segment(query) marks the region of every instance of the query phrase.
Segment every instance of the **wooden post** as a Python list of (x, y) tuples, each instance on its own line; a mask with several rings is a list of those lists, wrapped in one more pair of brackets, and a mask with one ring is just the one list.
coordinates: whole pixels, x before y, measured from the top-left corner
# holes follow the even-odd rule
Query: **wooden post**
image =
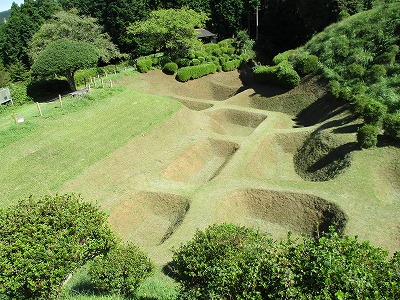
[(89, 83), (88, 88), (88, 93), (90, 93), (91, 85)]
[(105, 75), (106, 79), (108, 75), (107, 72), (108, 71), (105, 71)]
[(115, 67), (114, 72), (115, 76), (117, 73), (117, 69)]
[(90, 77), (90, 83), (93, 83), (93, 77)]
[(111, 79), (110, 80), (110, 88), (113, 88), (113, 83)]
[(94, 86), (96, 89), (96, 80), (94, 80)]
[(61, 96), (59, 93), (59, 99), (60, 105), (62, 108), (63, 105)]
[(125, 66), (124, 69), (126, 73), (127, 68)]
[(104, 88), (104, 81), (102, 77), (101, 80), (102, 88)]
[(36, 105), (40, 114), (41, 117), (43, 117), (43, 116), (40, 106), (39, 102), (36, 102)]

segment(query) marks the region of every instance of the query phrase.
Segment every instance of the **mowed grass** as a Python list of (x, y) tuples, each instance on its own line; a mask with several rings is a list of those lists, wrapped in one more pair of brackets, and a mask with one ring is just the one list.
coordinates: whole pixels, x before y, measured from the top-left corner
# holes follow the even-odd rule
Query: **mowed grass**
[[(15, 110), (7, 110), (0, 115), (0, 154), (1, 158), (0, 169), (0, 207), (5, 207), (15, 203), (18, 199), (32, 195), (39, 195), (56, 193), (62, 184), (78, 175), (90, 166), (124, 145), (135, 136), (152, 128), (170, 116), (181, 107), (179, 103), (164, 97), (145, 94), (115, 86), (113, 89), (92, 89), (91, 94), (86, 97), (65, 98), (61, 108), (59, 101), (41, 104), (43, 115), (41, 118), (35, 104), (26, 105)], [(17, 125), (13, 121), (14, 114), (25, 119), (24, 123)]]

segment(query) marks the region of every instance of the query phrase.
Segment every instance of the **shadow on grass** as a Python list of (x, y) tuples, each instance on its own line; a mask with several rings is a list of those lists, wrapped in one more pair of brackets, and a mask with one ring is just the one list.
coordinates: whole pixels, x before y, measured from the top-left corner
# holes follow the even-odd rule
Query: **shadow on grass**
[[(72, 287), (70, 293), (73, 295), (101, 297), (106, 296), (110, 296), (110, 294), (97, 290), (91, 282), (87, 280), (78, 283)], [(128, 296), (120, 295), (118, 296), (122, 299), (131, 300), (159, 300), (158, 298), (154, 297), (140, 296), (134, 295)]]

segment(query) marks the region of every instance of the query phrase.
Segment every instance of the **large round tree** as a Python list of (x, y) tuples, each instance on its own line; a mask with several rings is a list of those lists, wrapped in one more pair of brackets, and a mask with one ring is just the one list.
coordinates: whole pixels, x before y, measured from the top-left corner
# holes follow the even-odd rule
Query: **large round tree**
[(76, 90), (74, 74), (77, 70), (90, 67), (96, 64), (99, 58), (98, 53), (95, 48), (88, 43), (84, 42), (79, 42), (67, 39), (60, 39), (48, 44), (46, 48), (42, 51), (40, 53), (34, 62), (32, 69), (32, 74), (35, 76), (45, 76), (57, 74), (66, 77), (71, 88), (74, 92)]

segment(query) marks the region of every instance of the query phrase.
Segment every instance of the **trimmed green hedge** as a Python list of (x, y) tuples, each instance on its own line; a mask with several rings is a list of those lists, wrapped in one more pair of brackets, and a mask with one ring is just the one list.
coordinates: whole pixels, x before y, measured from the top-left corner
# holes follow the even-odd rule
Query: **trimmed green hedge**
[(184, 67), (178, 70), (176, 77), (177, 80), (181, 82), (185, 82), (192, 79), (196, 79), (209, 74), (214, 73), (215, 73), (217, 69), (216, 65), (212, 63), (207, 63), (209, 64), (204, 64), (196, 66), (194, 66)]
[(376, 146), (378, 141), (377, 137), (379, 133), (379, 129), (376, 125), (366, 124), (365, 124), (358, 130), (357, 135), (357, 139), (358, 143), (361, 148), (369, 148), (374, 147)]
[(281, 63), (275, 66), (261, 66), (254, 69), (253, 72), (255, 81), (262, 84), (273, 84), (281, 86), (287, 88), (292, 88), (296, 86), (300, 83), (300, 77), (288, 61), (282, 61)]

